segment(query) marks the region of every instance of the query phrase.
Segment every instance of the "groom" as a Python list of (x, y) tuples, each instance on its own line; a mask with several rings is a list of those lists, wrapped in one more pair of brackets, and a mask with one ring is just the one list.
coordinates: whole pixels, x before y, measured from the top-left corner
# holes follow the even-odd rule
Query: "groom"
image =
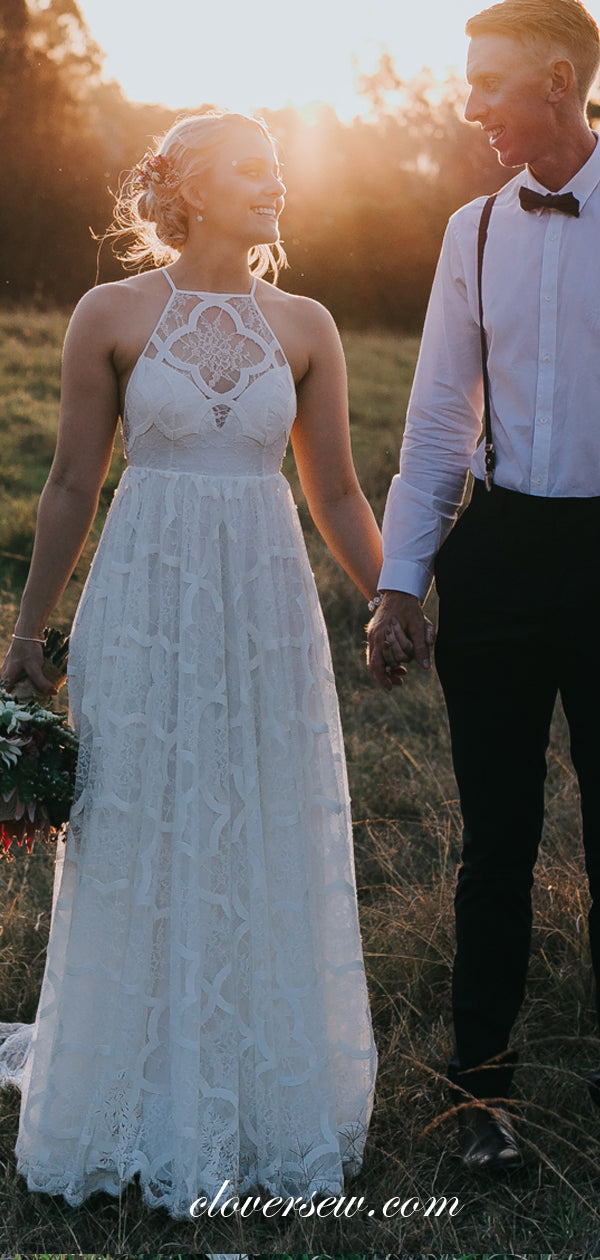
[[(411, 659), (428, 669), (433, 632), (421, 608), (435, 571), (440, 606), (436, 661), (447, 705), (464, 826), (464, 845), (455, 898), (457, 947), (452, 981), (456, 1046), (448, 1072), (454, 1083), (478, 1099), (497, 1100), (487, 1108), (473, 1105), (462, 1111), (461, 1150), (468, 1167), (495, 1172), (522, 1161), (507, 1106), (516, 1055), (508, 1050), (511, 1029), (523, 998), (531, 932), (530, 888), (542, 828), (545, 758), (554, 703), (560, 692), (570, 731), (572, 759), (580, 784), (586, 866), (592, 900), (588, 927), (596, 985), (600, 992), (600, 661), (594, 640), (600, 620), (600, 144), (586, 122), (586, 103), (600, 64), (599, 28), (579, 0), (503, 0), (469, 20), (467, 121), (480, 123), (504, 167), (527, 167), (501, 190), (492, 209), (483, 262), (482, 297), (489, 367), (491, 431), (488, 488), (481, 426), (483, 400), (478, 298), (478, 230), (485, 198), (459, 209), (449, 223), (431, 296), (397, 475), (392, 482), (384, 520), (384, 561), (379, 588), (385, 593), (369, 628), (369, 667), (386, 690), (402, 681), (403, 663)], [(454, 526), (469, 466), (476, 477), (471, 503)], [(591, 1097), (600, 1098), (600, 1068), (589, 1078)]]

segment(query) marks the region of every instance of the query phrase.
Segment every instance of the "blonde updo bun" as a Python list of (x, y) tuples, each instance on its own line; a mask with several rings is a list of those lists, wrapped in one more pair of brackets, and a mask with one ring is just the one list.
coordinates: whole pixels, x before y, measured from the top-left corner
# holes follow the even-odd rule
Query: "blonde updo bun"
[[(275, 141), (262, 121), (245, 115), (223, 111), (212, 111), (182, 118), (160, 140), (154, 155), (147, 155), (143, 162), (125, 176), (116, 198), (113, 222), (106, 236), (123, 242), (124, 248), (114, 249), (117, 255), (126, 266), (140, 270), (150, 265), (163, 266), (176, 260), (188, 237), (188, 206), (180, 191), (184, 181), (205, 171), (233, 128), (242, 126), (258, 129), (275, 150)], [(252, 274), (261, 277), (271, 270), (275, 284), (280, 269), (288, 264), (281, 244), (277, 243), (272, 246), (264, 244), (254, 246), (249, 252), (249, 263)], [(154, 164), (157, 158), (166, 158), (169, 164), (168, 182), (154, 175), (146, 187), (140, 187), (140, 171), (146, 163)], [(132, 238), (127, 244), (123, 238)]]
[(141, 219), (147, 222), (151, 217), (149, 210), (148, 198), (146, 192), (142, 191), (139, 196), (137, 203), (137, 211)]

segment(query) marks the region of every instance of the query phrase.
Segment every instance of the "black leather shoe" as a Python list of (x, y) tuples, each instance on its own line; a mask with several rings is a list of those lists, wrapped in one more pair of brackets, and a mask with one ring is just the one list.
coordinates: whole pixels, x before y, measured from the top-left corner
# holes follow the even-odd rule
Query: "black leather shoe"
[(593, 1102), (596, 1106), (600, 1107), (600, 1068), (598, 1068), (588, 1076), (587, 1084), (590, 1096)]
[(514, 1170), (522, 1166), (523, 1159), (517, 1144), (510, 1113), (503, 1107), (468, 1106), (459, 1113), (459, 1136), (463, 1163), (468, 1169), (493, 1175)]

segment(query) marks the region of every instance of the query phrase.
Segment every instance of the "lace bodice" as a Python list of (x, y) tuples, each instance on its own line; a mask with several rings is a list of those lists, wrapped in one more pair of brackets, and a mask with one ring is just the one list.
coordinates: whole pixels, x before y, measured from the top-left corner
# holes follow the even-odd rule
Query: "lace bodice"
[(297, 408), (293, 377), (282, 348), (260, 310), (255, 296), (256, 280), (247, 295), (212, 294), (177, 289), (167, 271), (162, 271), (172, 291), (157, 324), (133, 370), (125, 395), (123, 430), (126, 455), (130, 465), (228, 476), (278, 472)]

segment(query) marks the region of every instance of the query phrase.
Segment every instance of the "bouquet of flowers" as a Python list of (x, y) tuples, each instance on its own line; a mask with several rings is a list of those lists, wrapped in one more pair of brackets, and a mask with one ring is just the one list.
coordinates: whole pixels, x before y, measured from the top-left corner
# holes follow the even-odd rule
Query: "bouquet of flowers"
[[(29, 853), (37, 838), (56, 839), (68, 820), (74, 792), (78, 745), (77, 736), (67, 724), (65, 717), (42, 707), (37, 701), (39, 697), (29, 679), (15, 685), (12, 694), (0, 688), (0, 855), (8, 857), (13, 839), (20, 847), (24, 842)], [(56, 630), (47, 630), (45, 634), (43, 672), (58, 690), (65, 680), (68, 639)]]

